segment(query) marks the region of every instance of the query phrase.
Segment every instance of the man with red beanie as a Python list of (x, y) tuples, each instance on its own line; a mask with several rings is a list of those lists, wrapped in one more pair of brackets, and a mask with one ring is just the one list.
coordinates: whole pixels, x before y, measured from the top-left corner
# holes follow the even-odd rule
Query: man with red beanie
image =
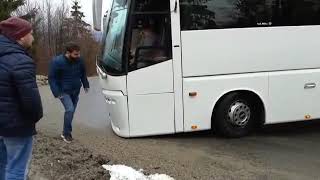
[(42, 104), (36, 81), (35, 65), (32, 59), (25, 50), (29, 49), (32, 45), (33, 39), (31, 24), (27, 21), (16, 17), (13, 17), (0, 22), (0, 180), (23, 180), (27, 179), (28, 168), (30, 161), (32, 152), (33, 136), (36, 134), (35, 125), (43, 116)]

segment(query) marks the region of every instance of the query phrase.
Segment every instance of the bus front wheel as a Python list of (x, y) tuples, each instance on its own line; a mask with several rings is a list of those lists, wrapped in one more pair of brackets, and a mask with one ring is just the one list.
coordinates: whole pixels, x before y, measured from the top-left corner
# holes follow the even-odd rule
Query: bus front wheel
[(245, 136), (249, 134), (253, 129), (255, 124), (255, 120), (258, 116), (257, 112), (257, 108), (256, 108), (253, 100), (249, 97), (237, 92), (233, 92), (225, 97), (220, 101), (214, 114), (214, 128), (217, 132), (219, 134), (223, 136), (233, 138)]

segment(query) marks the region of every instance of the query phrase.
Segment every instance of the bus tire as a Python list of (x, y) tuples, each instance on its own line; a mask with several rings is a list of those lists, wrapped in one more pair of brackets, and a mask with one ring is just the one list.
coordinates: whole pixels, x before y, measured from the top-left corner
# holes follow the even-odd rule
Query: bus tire
[(232, 92), (220, 101), (214, 114), (214, 128), (219, 135), (226, 137), (233, 138), (242, 137), (247, 135), (252, 131), (255, 126), (255, 121), (258, 116), (257, 106), (255, 106), (254, 102), (250, 97), (240, 93)]

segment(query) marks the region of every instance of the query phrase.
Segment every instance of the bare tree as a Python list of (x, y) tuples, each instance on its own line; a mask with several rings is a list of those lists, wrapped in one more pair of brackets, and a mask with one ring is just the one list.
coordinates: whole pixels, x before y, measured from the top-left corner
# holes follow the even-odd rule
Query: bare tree
[(52, 41), (53, 37), (52, 34), (53, 36), (52, 29), (52, 1), (50, 0), (46, 0), (45, 2), (46, 6), (46, 10), (47, 26), (47, 35), (49, 55), (51, 55), (55, 54), (52, 44), (53, 43)]
[(65, 18), (66, 20), (69, 13), (69, 8), (66, 4), (65, 0), (61, 0), (61, 4), (60, 7), (57, 8), (56, 13), (55, 13), (57, 17), (55, 18), (56, 22), (56, 28), (57, 26), (56, 33), (56, 46), (57, 52), (61, 53), (63, 51), (63, 47), (67, 38), (63, 29), (63, 28), (65, 25)]

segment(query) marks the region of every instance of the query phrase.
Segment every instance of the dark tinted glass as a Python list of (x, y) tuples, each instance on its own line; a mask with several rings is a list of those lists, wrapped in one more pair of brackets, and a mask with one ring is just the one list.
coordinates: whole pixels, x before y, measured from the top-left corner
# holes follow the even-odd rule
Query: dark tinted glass
[(225, 28), (237, 28), (252, 27), (275, 26), (288, 26), (311, 25), (320, 25), (320, 0), (180, 0), (181, 22), (181, 30), (188, 30), (214, 29)]

